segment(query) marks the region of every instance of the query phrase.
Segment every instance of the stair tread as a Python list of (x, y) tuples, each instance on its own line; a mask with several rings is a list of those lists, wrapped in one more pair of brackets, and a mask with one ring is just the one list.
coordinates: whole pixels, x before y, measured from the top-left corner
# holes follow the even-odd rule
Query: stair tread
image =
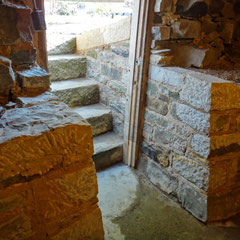
[(97, 85), (98, 83), (97, 81), (90, 79), (81, 78), (77, 79), (74, 79), (58, 81), (55, 81), (51, 83), (51, 88), (53, 92), (55, 91), (59, 91), (63, 90), (76, 88), (81, 87), (89, 86), (93, 85)]
[(98, 103), (99, 104), (94, 104), (86, 106), (81, 107), (77, 107), (73, 108), (73, 111), (77, 112), (80, 115), (85, 119), (89, 119), (95, 117), (99, 117), (106, 114), (110, 114), (111, 112), (110, 108), (102, 104)]
[(94, 155), (98, 154), (102, 152), (110, 150), (114, 148), (119, 147), (123, 145), (123, 139), (116, 134), (117, 133), (112, 132), (108, 133), (102, 134), (93, 138), (94, 148)]
[(64, 60), (69, 60), (83, 58), (81, 59), (85, 59), (85, 57), (80, 55), (74, 54), (63, 54), (59, 55), (49, 55), (48, 57), (48, 61)]

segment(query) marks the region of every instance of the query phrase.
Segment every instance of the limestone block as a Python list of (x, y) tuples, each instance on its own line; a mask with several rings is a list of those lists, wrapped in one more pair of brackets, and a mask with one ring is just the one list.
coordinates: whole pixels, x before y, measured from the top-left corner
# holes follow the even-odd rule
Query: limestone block
[(208, 220), (208, 210), (209, 208), (207, 204), (207, 195), (201, 193), (195, 189), (191, 186), (183, 182), (180, 182), (178, 190), (178, 197), (184, 208), (185, 208), (197, 218), (202, 221), (205, 222)]
[(183, 83), (184, 78), (185, 80), (186, 73), (188, 73), (188, 70), (183, 69), (179, 68), (171, 68), (155, 66), (151, 65), (153, 66), (150, 66), (150, 79), (176, 87), (182, 87)]
[(153, 140), (159, 143), (169, 146), (173, 151), (183, 153), (186, 151), (187, 143), (186, 139), (184, 139), (169, 131), (166, 131), (166, 129), (158, 127), (157, 127), (154, 132)]
[(129, 17), (112, 24), (106, 26), (102, 28), (95, 29), (91, 31), (84, 33), (77, 37), (77, 53), (80, 53), (81, 51), (91, 49), (102, 46), (119, 42), (128, 40), (130, 39), (131, 25), (131, 18)]
[(121, 76), (121, 74), (120, 70), (117, 69), (105, 64), (101, 64), (101, 72), (102, 74), (107, 76), (111, 78), (112, 79), (116, 80), (120, 80)]
[(141, 156), (140, 162), (144, 162), (140, 164), (143, 165), (145, 165), (143, 169), (143, 170), (145, 174), (150, 180), (154, 185), (158, 187), (165, 192), (170, 195), (176, 196), (177, 192), (178, 185), (178, 181), (176, 177), (169, 173), (168, 172), (165, 168), (149, 159), (145, 159), (144, 156)]
[(206, 158), (206, 160), (209, 156), (210, 152), (210, 138), (207, 136), (200, 134), (194, 134), (193, 139), (192, 137), (191, 145), (195, 153), (196, 153), (202, 157)]
[(129, 56), (129, 47), (125, 47), (121, 45), (112, 45), (110, 48), (112, 52), (116, 54), (125, 58), (128, 58)]
[(202, 190), (206, 191), (208, 190), (209, 176), (209, 172), (208, 167), (200, 164), (185, 157), (179, 156), (180, 155), (175, 155), (173, 158), (173, 168), (177, 174), (181, 175), (184, 178), (195, 185), (199, 188), (204, 189)]
[(29, 96), (32, 96), (40, 94), (48, 90), (49, 90), (50, 86), (50, 78), (49, 80), (50, 74), (43, 69), (39, 67), (33, 67), (31, 69), (19, 72), (17, 72), (18, 78), (18, 83), (21, 88), (23, 92), (23, 94), (25, 94)]
[(210, 114), (202, 112), (183, 104), (178, 103), (171, 105), (171, 112), (173, 116), (174, 117), (178, 120), (183, 122), (184, 123), (185, 123), (191, 127), (205, 133), (208, 133), (210, 128), (210, 124), (209, 120), (210, 118)]
[(0, 104), (3, 103), (7, 103), (9, 98), (10, 92), (10, 90), (14, 87), (15, 81), (15, 76), (11, 66), (11, 62), (9, 59), (0, 56)]
[(172, 27), (171, 38), (175, 39), (188, 38), (196, 38), (200, 36), (201, 30), (201, 23), (198, 21), (194, 21), (185, 19), (181, 19), (173, 24)]
[(110, 88), (114, 90), (117, 94), (125, 94), (126, 92), (126, 88), (124, 84), (123, 85), (120, 81), (114, 80), (110, 80), (108, 84)]
[(167, 12), (171, 10), (173, 2), (172, 0), (156, 0), (155, 6), (154, 8), (154, 12), (158, 13)]
[(153, 26), (152, 29), (153, 39), (156, 40), (166, 40), (170, 39), (170, 34), (171, 28), (166, 26)]

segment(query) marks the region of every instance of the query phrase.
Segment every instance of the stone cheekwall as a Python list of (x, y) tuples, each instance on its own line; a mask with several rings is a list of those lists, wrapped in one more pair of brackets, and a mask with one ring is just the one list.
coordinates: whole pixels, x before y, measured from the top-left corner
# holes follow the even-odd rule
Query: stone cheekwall
[(96, 171), (92, 160), (93, 146), (91, 126), (83, 120), (63, 103), (59, 102), (54, 94), (46, 93), (34, 98), (18, 98), (17, 104), (8, 105), (0, 108), (0, 214), (0, 239), (24, 239), (41, 240), (46, 239), (63, 240), (92, 239), (99, 240), (104, 238), (101, 212), (97, 204), (98, 200), (97, 195), (98, 191)]
[(129, 46), (128, 42), (122, 42), (111, 46), (92, 50), (86, 53), (88, 64), (88, 72), (87, 74), (89, 78), (92, 78), (99, 82), (100, 90), (100, 102), (110, 107), (113, 115), (113, 120), (114, 130), (118, 135), (123, 136), (124, 120), (125, 115), (126, 93), (129, 76), (129, 63), (128, 59), (129, 55)]
[(191, 67), (192, 66), (200, 68), (215, 68), (218, 66), (229, 68), (239, 67), (240, 59), (239, 43), (240, 35), (239, 27), (240, 23), (240, 0), (235, 0), (231, 1), (225, 0), (156, 0), (154, 19), (154, 26), (152, 27), (153, 41), (152, 47), (160, 57), (159, 63), (169, 66)]
[(240, 163), (240, 131), (239, 127), (240, 105), (240, 87), (234, 83), (211, 76), (175, 67), (159, 67), (152, 57), (151, 59), (150, 74), (147, 92), (147, 100), (140, 162), (138, 168), (157, 186), (166, 193), (175, 198), (189, 211), (196, 217), (202, 221), (215, 221), (225, 219), (240, 212), (240, 187), (239, 183), (240, 173), (239, 169)]

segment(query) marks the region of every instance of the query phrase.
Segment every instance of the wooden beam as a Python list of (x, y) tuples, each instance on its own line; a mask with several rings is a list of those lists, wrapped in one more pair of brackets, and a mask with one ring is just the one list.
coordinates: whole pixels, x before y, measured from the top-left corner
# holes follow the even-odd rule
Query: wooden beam
[(151, 26), (153, 19), (153, 10), (155, 1), (149, 0), (136, 0), (135, 2), (133, 14), (131, 34), (130, 47), (130, 55), (129, 59), (130, 67), (130, 82), (128, 86), (127, 93), (127, 99), (125, 119), (124, 132), (124, 159), (125, 163), (132, 167), (136, 167), (139, 154), (139, 148), (141, 143), (142, 137), (142, 130), (144, 122), (144, 117), (146, 94), (146, 90), (148, 78), (149, 62), (150, 58), (151, 36)]

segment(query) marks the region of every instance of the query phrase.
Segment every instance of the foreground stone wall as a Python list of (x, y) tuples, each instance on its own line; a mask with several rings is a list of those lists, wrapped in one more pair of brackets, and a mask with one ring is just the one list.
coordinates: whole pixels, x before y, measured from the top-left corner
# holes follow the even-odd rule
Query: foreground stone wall
[(150, 73), (147, 92), (147, 100), (140, 161), (138, 168), (157, 186), (166, 193), (175, 198), (189, 211), (196, 217), (202, 221), (215, 221), (225, 219), (240, 212), (240, 189), (239, 180), (240, 174), (239, 170), (240, 162), (240, 131), (239, 127), (240, 105), (240, 87), (233, 83), (211, 76), (176, 67), (159, 67), (152, 56), (151, 60)]
[(8, 105), (0, 108), (0, 206), (0, 239), (53, 239), (58, 240), (69, 239), (73, 240), (82, 239), (104, 239), (101, 212), (97, 204), (97, 196), (98, 190), (96, 172), (92, 159), (93, 147), (91, 128), (89, 124), (82, 120), (78, 114), (74, 113), (63, 103), (59, 102), (53, 94), (47, 93), (34, 98), (18, 98), (17, 104)]
[(50, 88), (49, 74), (37, 65), (37, 51), (33, 43), (33, 38), (31, 28), (31, 9), (21, 2), (21, 5), (11, 3), (6, 1), (0, 3), (0, 30), (1, 28), (0, 36), (0, 67), (1, 71), (0, 80), (0, 105), (8, 103), (18, 96), (37, 96)]
[(125, 114), (126, 94), (127, 87), (129, 76), (129, 42), (123, 42), (121, 43), (115, 44), (108, 47), (100, 48), (89, 51), (86, 54), (87, 59), (88, 63), (88, 71), (87, 73), (88, 77), (95, 79), (99, 83), (100, 89), (100, 102), (110, 107), (113, 115), (114, 131), (123, 137), (124, 118)]
[(218, 64), (221, 68), (231, 68), (237, 64), (239, 68), (239, 60), (240, 56), (239, 45), (240, 33), (239, 29), (240, 21), (240, 0), (235, 0), (231, 1), (225, 0), (156, 0), (154, 12), (154, 24), (152, 29), (153, 39), (152, 48), (158, 51), (157, 54), (161, 56), (159, 63), (169, 66), (175, 66), (188, 67), (192, 66), (200, 68), (215, 68)]

